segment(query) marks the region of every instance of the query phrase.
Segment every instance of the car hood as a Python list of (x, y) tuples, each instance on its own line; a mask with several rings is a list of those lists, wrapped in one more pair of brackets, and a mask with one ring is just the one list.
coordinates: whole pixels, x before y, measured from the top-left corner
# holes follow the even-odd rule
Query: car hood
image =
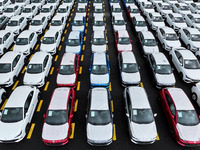
[(132, 44), (128, 44), (124, 45), (122, 44), (118, 44), (118, 51), (132, 51)]
[(126, 26), (124, 25), (114, 25), (114, 30), (117, 31), (122, 30), (126, 30)]
[(0, 122), (0, 134), (1, 132), (0, 136), (0, 140), (6, 140), (4, 141), (8, 140), (12, 140), (14, 139), (21, 133), (23, 124), (23, 120), (20, 121), (15, 123), (8, 123)]
[(159, 52), (158, 46), (143, 46), (144, 53), (149, 54), (155, 52)]
[(194, 80), (196, 80), (200, 81), (200, 75), (199, 77), (200, 73), (200, 69), (185, 69), (186, 75), (190, 78)]
[(175, 78), (173, 74), (164, 74), (166, 75), (162, 74), (158, 74), (156, 73), (155, 75), (158, 83), (164, 85), (168, 86), (167, 85), (171, 86), (175, 85), (175, 81), (176, 83)]
[(157, 27), (164, 27), (165, 25), (165, 23), (163, 22), (153, 22), (153, 25)]
[(105, 30), (105, 26), (93, 26), (93, 31), (104, 31)]
[(139, 141), (147, 142), (150, 141), (155, 141), (157, 136), (157, 131), (156, 127), (155, 122), (153, 122), (149, 124), (139, 124), (132, 122), (130, 123), (132, 124), (130, 124), (132, 136), (138, 140)]
[(28, 84), (32, 85), (37, 84), (42, 80), (43, 80), (44, 76), (45, 78), (44, 72), (36, 74), (31, 74), (26, 72), (24, 76), (23, 82), (26, 84)]
[(109, 74), (108, 73), (104, 75), (99, 75), (91, 74), (90, 76), (92, 85), (93, 84), (108, 84), (109, 82)]
[(199, 124), (195, 126), (184, 126), (180, 124), (177, 124), (176, 127), (178, 131), (179, 135), (182, 140), (191, 141), (196, 141), (200, 142), (200, 124)]
[(68, 123), (66, 123), (62, 125), (50, 125), (46, 123), (44, 123), (42, 134), (42, 139), (47, 140), (62, 140), (67, 138), (68, 136), (68, 130), (69, 126)]
[(63, 25), (59, 25), (61, 26), (50, 26), (51, 31), (52, 30), (56, 30), (57, 31), (62, 30)]
[(50, 12), (46, 13), (39, 12), (41, 13), (39, 14), (47, 17), (50, 16)]
[(181, 44), (179, 40), (172, 41), (166, 40), (166, 44), (171, 47), (181, 47)]
[(79, 53), (80, 53), (80, 46), (66, 46), (65, 51), (66, 52)]
[(18, 52), (22, 52), (26, 51), (29, 47), (29, 45), (16, 45), (15, 43), (13, 50), (14, 51)]
[(64, 75), (58, 74), (57, 77), (57, 84), (74, 84), (76, 79), (76, 74), (75, 73), (71, 75)]
[(106, 44), (102, 45), (93, 45), (92, 43), (92, 52), (105, 52), (106, 50)]
[(140, 73), (139, 72), (133, 73), (127, 73), (123, 72), (121, 73), (122, 79), (122, 81), (126, 83), (133, 84), (139, 84), (141, 80)]
[(72, 26), (72, 31), (84, 31), (84, 26)]
[(5, 12), (2, 14), (10, 18), (13, 16), (14, 16), (14, 12), (10, 13), (5, 13)]
[(24, 13), (20, 15), (25, 17), (27, 18), (32, 16), (31, 15), (34, 13), (30, 12), (32, 13)]
[(56, 43), (52, 43), (54, 44), (42, 44), (40, 45), (40, 49), (41, 51), (50, 52), (54, 49), (56, 48)]
[(148, 29), (145, 25), (144, 27), (135, 26), (135, 28), (136, 32), (143, 31), (148, 31)]
[(173, 13), (173, 11), (171, 10), (163, 10), (161, 11), (165, 14)]
[(13, 31), (13, 32), (17, 30), (18, 28), (19, 30), (19, 26), (6, 26), (6, 30)]
[(0, 73), (0, 84), (5, 84), (9, 79), (12, 80), (11, 77), (12, 72), (8, 72), (10, 73)]
[(112, 138), (113, 134), (113, 128), (112, 123), (110, 123), (107, 125), (93, 125), (88, 123), (87, 126), (87, 138), (91, 140), (108, 140)]
[(30, 24), (29, 29), (29, 30), (36, 31), (40, 31), (38, 30), (42, 29), (42, 25), (36, 26), (31, 26)]

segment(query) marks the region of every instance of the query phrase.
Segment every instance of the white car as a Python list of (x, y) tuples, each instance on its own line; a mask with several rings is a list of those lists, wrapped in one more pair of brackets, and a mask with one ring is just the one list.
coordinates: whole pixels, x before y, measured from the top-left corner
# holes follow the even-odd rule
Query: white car
[(67, 20), (68, 18), (68, 17), (70, 14), (70, 7), (67, 5), (64, 4), (60, 5), (57, 11), (57, 15), (59, 15), (64, 16)]
[(155, 12), (153, 4), (150, 2), (142, 2), (140, 6), (140, 8), (143, 13), (144, 16), (145, 14), (145, 16), (149, 13)]
[(30, 4), (30, 0), (15, 0), (15, 4), (23, 8), (24, 7), (29, 4)]
[(15, 4), (10, 4), (12, 5), (8, 5), (4, 10), (3, 15), (4, 15), (10, 18), (14, 16), (19, 15), (21, 12), (22, 7), (21, 9), (21, 7)]
[(59, 14), (56, 15), (52, 18), (51, 23), (49, 29), (50, 30), (54, 30), (59, 31), (62, 35), (64, 28), (65, 30), (66, 22), (66, 17), (65, 17), (61, 15), (57, 15)]
[(180, 47), (181, 45), (181, 44), (178, 37), (176, 33), (172, 28), (168, 27), (161, 27), (163, 28), (158, 28), (156, 31), (156, 35), (158, 38), (163, 48), (168, 51), (172, 50), (173, 47)]
[(126, 30), (126, 23), (122, 15), (123, 14), (119, 15), (116, 15), (112, 17), (112, 23), (114, 31), (122, 30)]
[(173, 71), (169, 62), (164, 54), (160, 52), (156, 53), (153, 53), (148, 55), (147, 59), (149, 64), (150, 70), (152, 74), (154, 79), (154, 83), (156, 84), (156, 87), (160, 89), (164, 87), (174, 86), (176, 81), (174, 76)]
[(94, 31), (91, 38), (91, 47), (92, 53), (104, 53), (106, 52), (106, 48), (108, 41), (106, 41), (106, 36), (104, 31), (103, 30), (101, 31)]
[(87, 13), (88, 11), (87, 6), (86, 6), (83, 4), (79, 3), (77, 7), (76, 14), (76, 16), (85, 16), (83, 17), (87, 18)]
[(192, 86), (191, 90), (192, 96), (191, 95), (192, 100), (194, 100), (200, 107), (200, 82), (196, 83), (196, 84)]
[(0, 0), (0, 13), (3, 13), (4, 10), (7, 6), (12, 4), (13, 3), (9, 0)]
[(85, 30), (86, 18), (83, 16), (76, 15), (74, 18), (72, 25), (72, 31), (79, 31), (84, 32)]
[(187, 4), (183, 3), (176, 3), (172, 5), (173, 9), (173, 11), (182, 15), (183, 16), (187, 14), (191, 14), (191, 12)]
[(49, 21), (51, 19), (54, 14), (55, 10), (54, 6), (50, 4), (45, 4), (42, 8), (40, 12), (40, 15), (46, 16), (48, 19)]
[(181, 48), (174, 48), (169, 52), (170, 58), (172, 61), (177, 70), (177, 71), (180, 75), (184, 82), (189, 83), (200, 82), (200, 65), (196, 56), (190, 51), (184, 48), (180, 47)]
[(13, 33), (17, 35), (21, 33), (21, 30), (22, 32), (27, 25), (27, 19), (24, 17), (20, 15), (16, 15), (18, 16), (14, 16), (9, 20), (8, 24), (5, 29), (6, 30), (12, 31)]
[(141, 16), (137, 15), (132, 18), (132, 23), (134, 26), (136, 32), (144, 31), (148, 31), (148, 28), (144, 18)]
[(196, 28), (200, 31), (200, 14), (188, 14), (184, 16), (185, 20), (189, 27)]
[(178, 34), (181, 39), (184, 43), (186, 45), (187, 49), (195, 52), (200, 50), (200, 32), (199, 30), (195, 28), (187, 27), (188, 28), (183, 28), (178, 31)]
[(93, 31), (105, 31), (105, 27), (106, 23), (105, 24), (104, 17), (102, 16), (94, 16), (93, 23)]
[(18, 86), (12, 93), (9, 98), (2, 112), (2, 114), (0, 122), (0, 133), (1, 131), (0, 139), (0, 143), (15, 143), (21, 141), (28, 133), (31, 125), (31, 121), (39, 99), (40, 92), (36, 87), (30, 86)]
[(47, 0), (47, 4), (52, 4), (50, 5), (54, 6), (54, 7), (56, 10), (59, 4), (60, 4), (60, 0)]
[(32, 20), (29, 27), (29, 30), (35, 31), (37, 34), (42, 34), (47, 26), (48, 25), (48, 21), (47, 17), (46, 17), (42, 15), (36, 15)]
[(75, 87), (77, 82), (78, 73), (79, 69), (79, 55), (72, 53), (64, 53), (64, 54), (61, 61), (58, 71), (57, 78), (56, 80), (57, 86), (66, 86)]
[(59, 31), (55, 30), (48, 30), (45, 34), (43, 38), (40, 46), (40, 50), (46, 52), (51, 53), (53, 55), (57, 52), (57, 48), (59, 47), (61, 39), (61, 33)]
[(31, 0), (31, 3), (35, 5), (40, 11), (43, 5), (44, 5), (46, 0)]
[(28, 55), (33, 52), (33, 50), (37, 42), (37, 40), (38, 36), (36, 32), (30, 30), (26, 30), (22, 32), (17, 38), (15, 42), (15, 44), (13, 48), (13, 51), (17, 52), (22, 53), (25, 55)]
[(198, 2), (194, 2), (196, 3), (192, 3), (188, 4), (189, 7), (191, 12), (196, 14), (200, 14), (200, 3)]
[(121, 7), (119, 3), (115, 3), (117, 4), (113, 4), (111, 7), (111, 14), (112, 16), (121, 15), (122, 17), (122, 12), (123, 14)]
[(28, 65), (23, 79), (23, 83), (26, 85), (34, 85), (38, 87), (38, 88), (43, 86), (45, 83), (49, 73), (52, 63), (52, 57), (49, 53), (43, 52), (36, 52), (30, 60)]
[(4, 54), (9, 48), (13, 43), (14, 42), (14, 38), (15, 36), (13, 32), (6, 30), (0, 30), (0, 55)]
[(173, 13), (172, 6), (170, 4), (166, 3), (156, 3), (156, 9), (164, 18), (167, 14), (172, 13)]
[(150, 144), (154, 143), (157, 137), (157, 131), (156, 124), (154, 118), (155, 115), (156, 117), (156, 114), (153, 114), (147, 95), (143, 87), (130, 86), (130, 87), (125, 88), (124, 93), (125, 108), (127, 120), (128, 120), (128, 128), (131, 141), (136, 144)]
[(145, 56), (152, 53), (156, 53), (159, 52), (159, 48), (158, 47), (157, 42), (153, 34), (149, 31), (140, 31), (142, 32), (138, 32), (138, 38), (140, 43), (142, 47), (142, 52)]
[(6, 98), (6, 93), (5, 89), (1, 88), (0, 89), (0, 105)]
[(151, 13), (147, 13), (147, 19), (146, 19), (148, 23), (152, 30), (157, 30), (158, 27), (164, 27), (165, 25), (164, 21), (161, 15), (159, 14), (161, 13), (155, 12)]
[(104, 16), (103, 12), (104, 14), (104, 10), (102, 5), (98, 5), (94, 7), (93, 15), (94, 17), (97, 16), (102, 16), (103, 17)]
[(24, 55), (17, 52), (10, 51), (6, 53), (0, 58), (0, 85), (3, 86), (7, 87), (11, 86), (14, 82), (16, 82), (18, 76), (20, 72), (24, 65), (25, 60), (25, 56)]
[(170, 13), (165, 16), (167, 24), (171, 27), (176, 31), (180, 30), (179, 29), (187, 27), (187, 25), (183, 17), (181, 17), (183, 16), (177, 13)]
[(20, 14), (28, 19), (26, 20), (32, 20), (33, 17), (36, 16), (37, 12), (38, 14), (38, 7), (33, 4), (28, 4), (30, 5), (27, 5), (24, 7), (22, 13)]
[(118, 54), (118, 59), (119, 67), (122, 83), (123, 86), (138, 85), (140, 84), (141, 78), (138, 65), (137, 63), (134, 55), (133, 52), (122, 52)]
[(86, 119), (86, 129), (87, 141), (90, 145), (97, 146), (105, 146), (111, 144), (113, 140), (112, 141), (113, 133), (113, 118), (114, 116), (112, 112), (111, 99), (111, 95), (109, 90), (105, 88), (97, 87), (96, 88), (90, 89), (88, 95), (88, 101)]

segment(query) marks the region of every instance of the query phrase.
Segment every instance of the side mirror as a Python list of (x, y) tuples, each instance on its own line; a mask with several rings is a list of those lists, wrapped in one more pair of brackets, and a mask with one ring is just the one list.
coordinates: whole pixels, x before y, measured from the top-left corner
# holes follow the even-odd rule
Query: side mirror
[(46, 117), (46, 115), (44, 113), (43, 116), (44, 120)]
[(126, 26), (127, 22), (125, 22), (125, 24)]
[(157, 117), (157, 113), (156, 114), (155, 112), (154, 117)]
[(68, 42), (65, 42), (66, 46)]
[[(1, 119), (1, 115), (2, 115), (0, 112), (0, 117)], [(200, 115), (198, 116), (199, 118), (200, 120)]]
[(114, 114), (112, 113), (111, 117), (114, 118)]
[(27, 112), (26, 115), (27, 116), (30, 114)]
[(129, 117), (129, 115), (130, 114), (126, 113), (126, 116)]
[(106, 41), (106, 44), (108, 44), (108, 41)]
[(88, 118), (88, 116), (89, 115), (85, 114), (85, 118)]
[(2, 116), (2, 112), (0, 112), (0, 120)]
[(91, 71), (91, 68), (89, 68), (89, 71)]
[(16, 41), (14, 41), (14, 44), (16, 44)]

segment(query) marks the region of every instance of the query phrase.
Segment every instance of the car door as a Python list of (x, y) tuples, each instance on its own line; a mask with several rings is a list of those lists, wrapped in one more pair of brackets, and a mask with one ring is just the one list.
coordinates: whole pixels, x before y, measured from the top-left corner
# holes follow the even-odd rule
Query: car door
[(157, 31), (160, 31), (158, 33), (158, 37), (161, 43), (162, 44), (166, 42), (164, 42), (165, 34), (165, 33), (163, 29), (161, 28)]
[(177, 69), (177, 70), (179, 73), (183, 71), (183, 58), (181, 54), (177, 51), (175, 51), (174, 60), (174, 64)]
[(49, 55), (45, 55), (47, 56), (44, 58), (43, 64), (44, 78), (48, 76), (49, 64), (48, 63)]
[(74, 67), (75, 71), (76, 77), (78, 75), (79, 67), (79, 56), (77, 55), (75, 55), (74, 65), (75, 69)]
[(128, 121), (129, 128), (131, 131), (131, 126), (130, 128), (131, 124), (131, 122), (132, 118), (131, 120), (132, 116), (132, 106), (130, 97), (128, 89), (126, 89), (125, 93), (126, 91), (125, 95), (126, 94), (125, 100), (126, 108), (125, 107), (126, 112), (126, 116)]
[(21, 69), (23, 66), (23, 65), (20, 61), (21, 55), (17, 55), (14, 59), (12, 63), (12, 66), (13, 76), (18, 76), (18, 74), (19, 74)]
[(181, 30), (183, 30), (183, 34), (181, 34), (181, 38), (186, 45), (187, 45), (190, 38), (190, 32), (189, 34), (188, 30), (184, 29)]
[(3, 44), (2, 51), (4, 48), (8, 49), (8, 43), (9, 45), (8, 40), (8, 36), (9, 38), (8, 34), (5, 34), (3, 37)]
[(35, 91), (30, 91), (30, 93), (28, 95), (24, 105), (24, 116), (26, 124), (28, 124), (30, 122), (32, 117), (34, 113), (34, 108), (36, 107), (33, 101), (35, 100), (33, 100), (34, 92)]
[(23, 30), (25, 27), (24, 17), (21, 17), (19, 20), (19, 29)]
[(36, 44), (36, 39), (35, 37), (34, 39), (35, 35), (34, 33), (31, 33), (30, 37), (29, 35), (29, 39), (30, 47), (28, 48), (33, 49), (35, 44)]
[(71, 89), (69, 93), (67, 105), (67, 118), (69, 127), (68, 131), (68, 135), (70, 135), (71, 123), (72, 123), (74, 108), (74, 92), (71, 92), (74, 90)]
[(153, 56), (152, 55), (148, 55), (148, 59), (150, 70), (155, 80), (156, 67), (156, 63)]

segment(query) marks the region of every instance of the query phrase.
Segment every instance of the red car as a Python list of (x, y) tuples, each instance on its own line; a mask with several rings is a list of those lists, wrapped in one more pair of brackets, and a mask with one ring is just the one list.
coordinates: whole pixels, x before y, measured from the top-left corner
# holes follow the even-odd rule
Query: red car
[(132, 52), (132, 40), (131, 40), (129, 35), (127, 31), (128, 30), (118, 30), (120, 31), (116, 31), (115, 34), (115, 42), (117, 50), (118, 53), (123, 52)]
[(59, 87), (54, 90), (49, 106), (47, 110), (46, 115), (44, 115), (44, 122), (42, 132), (42, 139), (45, 144), (50, 146), (54, 146), (65, 145), (69, 141), (71, 125), (72, 123), (73, 114), (74, 110), (75, 92), (73, 88), (63, 87)]
[(165, 88), (160, 91), (161, 104), (163, 108), (166, 117), (168, 121), (170, 127), (170, 131), (172, 135), (179, 144), (183, 146), (200, 146), (200, 125), (199, 118), (192, 104), (187, 96), (182, 89), (178, 88)]
[(77, 82), (77, 78), (79, 70), (79, 55), (72, 53), (65, 53), (62, 58), (59, 68), (57, 71), (58, 71), (56, 83), (57, 83), (57, 86), (66, 86), (75, 87)]

